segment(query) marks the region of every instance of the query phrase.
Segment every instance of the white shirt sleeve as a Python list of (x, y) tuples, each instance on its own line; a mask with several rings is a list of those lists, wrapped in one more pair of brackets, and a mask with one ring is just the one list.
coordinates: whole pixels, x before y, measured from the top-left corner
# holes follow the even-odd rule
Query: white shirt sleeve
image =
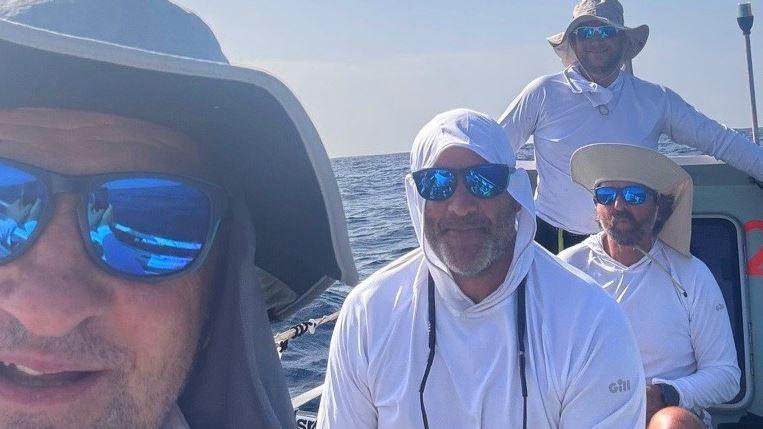
[(704, 264), (700, 264), (691, 280), (695, 282), (689, 308), (691, 314), (690, 333), (697, 363), (697, 372), (675, 380), (653, 379), (653, 383), (666, 383), (675, 387), (680, 396), (680, 406), (687, 408), (705, 408), (731, 400), (739, 392), (740, 372), (737, 362), (736, 350), (727, 310), (720, 289), (710, 271)]
[(709, 118), (690, 105), (672, 90), (665, 88), (667, 99), (665, 128), (664, 132), (670, 136), (676, 142), (699, 149), (705, 153), (711, 155), (748, 174), (759, 180), (763, 180), (763, 147), (754, 143), (742, 134), (719, 123)]
[(559, 428), (633, 428), (642, 429), (645, 425), (646, 402), (645, 395), (645, 378), (638, 348), (629, 324), (625, 316), (613, 300), (602, 310), (597, 324), (593, 326), (584, 347), (580, 351), (577, 364), (572, 366), (571, 382), (564, 394)]
[(346, 428), (377, 429), (377, 414), (367, 382), (368, 366), (368, 357), (366, 351), (365, 333), (360, 332), (363, 326), (359, 321), (363, 312), (359, 305), (346, 301), (340, 312), (331, 340), (325, 382), (317, 419), (317, 429), (341, 429)]
[(524, 145), (535, 130), (541, 109), (541, 105), (543, 100), (543, 89), (539, 82), (538, 78), (525, 87), (522, 91), (510, 104), (507, 109), (499, 118), (498, 123), (502, 126), (508, 137), (513, 150), (515, 151)]

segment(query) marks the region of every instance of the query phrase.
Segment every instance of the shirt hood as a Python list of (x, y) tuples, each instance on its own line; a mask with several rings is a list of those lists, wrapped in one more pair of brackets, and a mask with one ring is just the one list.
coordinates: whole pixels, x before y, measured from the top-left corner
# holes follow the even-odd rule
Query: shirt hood
[[(500, 287), (477, 305), (459, 289), (446, 265), (436, 256), (424, 237), (423, 230), (425, 200), (419, 195), (411, 174), (406, 175), (405, 182), (407, 200), (412, 222), (419, 244), (422, 249), (430, 272), (434, 278), (437, 291), (451, 310), (459, 313), (476, 314), (486, 311), (503, 302), (510, 296), (527, 273), (533, 260), (533, 241), (536, 229), (535, 212), (530, 181), (526, 171), (520, 168), (511, 175), (507, 191), (521, 206), (515, 225), (517, 231), (512, 262), (506, 278)], [(516, 167), (516, 158), (506, 135), (500, 125), (487, 115), (469, 109), (456, 109), (438, 115), (424, 126), (415, 138), (411, 154), (411, 172), (432, 167), (441, 153), (449, 147), (465, 147), (491, 163), (498, 163)]]
[(624, 71), (620, 71), (617, 78), (607, 87), (600, 85), (585, 78), (580, 72), (577, 66), (570, 66), (565, 69), (562, 74), (568, 87), (573, 94), (582, 94), (591, 104), (595, 108), (608, 105), (613, 99), (618, 91), (623, 87)]

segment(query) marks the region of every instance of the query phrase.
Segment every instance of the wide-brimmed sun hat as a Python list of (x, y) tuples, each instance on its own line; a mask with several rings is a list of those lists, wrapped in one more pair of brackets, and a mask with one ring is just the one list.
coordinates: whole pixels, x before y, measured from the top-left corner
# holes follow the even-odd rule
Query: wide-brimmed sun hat
[(339, 191), (326, 153), (316, 129), (294, 94), (279, 80), (265, 71), (229, 65), (212, 31), (197, 16), (166, 1), (77, 1), (19, 0), (0, 3), (0, 35), (1, 81), (0, 108), (40, 107), (99, 112), (151, 122), (178, 131), (201, 143), (212, 170), (218, 172), (221, 183), (247, 204), (256, 235), (256, 263), (268, 301), (266, 305), (271, 318), (282, 319), (297, 310), (338, 280), (352, 285), (357, 281)]
[(574, 152), (571, 159), (571, 175), (574, 182), (591, 191), (599, 184), (606, 181), (628, 181), (642, 184), (663, 195), (668, 195), (674, 198), (672, 213), (665, 223), (657, 237), (666, 244), (686, 256), (690, 256), (691, 222), (693, 194), (693, 182), (691, 176), (679, 165), (667, 157), (651, 149), (632, 145), (600, 143), (583, 146)]
[(573, 19), (564, 32), (548, 37), (547, 40), (561, 59), (565, 67), (574, 64), (577, 60), (573, 49), (570, 43), (571, 34), (578, 26), (585, 22), (594, 21), (598, 22), (602, 25), (610, 25), (622, 31), (625, 37), (623, 56), (623, 62), (629, 61), (639, 54), (645, 45), (649, 35), (649, 29), (647, 25), (643, 25), (633, 28), (625, 27), (623, 8), (618, 0), (583, 0), (573, 8)]

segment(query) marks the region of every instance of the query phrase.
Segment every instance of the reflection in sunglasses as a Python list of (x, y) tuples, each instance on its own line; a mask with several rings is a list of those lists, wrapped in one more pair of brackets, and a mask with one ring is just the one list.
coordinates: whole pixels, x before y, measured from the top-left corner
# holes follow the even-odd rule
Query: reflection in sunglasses
[(143, 233), (117, 223), (112, 226), (102, 224), (90, 232), (91, 239), (100, 251), (102, 260), (117, 270), (133, 274), (143, 275), (147, 273), (154, 275), (161, 275), (181, 269), (191, 263), (202, 247), (202, 243), (194, 242), (185, 242)]
[(576, 37), (585, 40), (593, 39), (598, 35), (599, 39), (607, 39), (616, 36), (619, 30), (612, 26), (580, 26), (575, 29), (574, 33)]

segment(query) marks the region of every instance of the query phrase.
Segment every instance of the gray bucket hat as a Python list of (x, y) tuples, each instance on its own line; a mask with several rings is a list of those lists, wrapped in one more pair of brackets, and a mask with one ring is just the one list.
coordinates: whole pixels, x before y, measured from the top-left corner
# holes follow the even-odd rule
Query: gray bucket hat
[(221, 172), (219, 181), (245, 199), (256, 231), (256, 270), (266, 296), (268, 312), (272, 319), (283, 319), (312, 300), (338, 279), (353, 286), (357, 281), (339, 192), (328, 157), (315, 127), (292, 92), (275, 77), (261, 70), (230, 66), (213, 33), (199, 17), (165, 0), (130, 1), (126, 0), (0, 0), (0, 80), (3, 84), (0, 108), (43, 107), (102, 112), (152, 122), (183, 133), (205, 146), (213, 170)]
[(631, 61), (644, 47), (649, 35), (649, 29), (647, 25), (643, 25), (633, 28), (625, 27), (623, 8), (618, 0), (583, 0), (573, 8), (573, 19), (565, 31), (546, 38), (565, 66), (576, 63), (576, 56), (569, 41), (571, 33), (582, 23), (589, 21), (596, 21), (604, 25), (611, 25), (624, 32), (626, 43), (624, 47), (623, 62)]

